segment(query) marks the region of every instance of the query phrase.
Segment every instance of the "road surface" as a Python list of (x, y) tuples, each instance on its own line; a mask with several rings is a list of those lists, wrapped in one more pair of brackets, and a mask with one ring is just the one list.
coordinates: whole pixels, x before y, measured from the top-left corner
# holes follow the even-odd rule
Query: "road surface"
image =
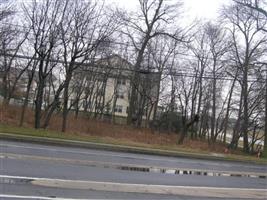
[(218, 199), (267, 199), (267, 181), (266, 177), (267, 169), (267, 165), (261, 165), (245, 163), (178, 158), (137, 154), (103, 151), (90, 149), (62, 147), (18, 142), (0, 141), (0, 199), (6, 200), (15, 199), (88, 199), (183, 199), (190, 200), (205, 199), (209, 200)]

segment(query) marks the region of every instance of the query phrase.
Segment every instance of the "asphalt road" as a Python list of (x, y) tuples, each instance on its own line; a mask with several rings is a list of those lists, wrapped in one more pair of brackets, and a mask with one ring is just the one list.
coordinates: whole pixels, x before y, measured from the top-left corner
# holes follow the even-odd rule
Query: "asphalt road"
[[(205, 199), (209, 200), (218, 199), (238, 199), (246, 197), (245, 199), (256, 199), (267, 199), (267, 178), (229, 176), (232, 174), (244, 172), (246, 174), (267, 174), (267, 166), (246, 163), (177, 158), (105, 151), (77, 148), (69, 148), (16, 142), (0, 141), (0, 199), (54, 199), (59, 197), (69, 199), (188, 199), (186, 200)], [(177, 169), (184, 170), (188, 169), (211, 172), (217, 172), (209, 175), (195, 175), (177, 174), (171, 169)], [(149, 172), (137, 171), (145, 167), (159, 169), (163, 170)], [(224, 176), (212, 175), (218, 172), (222, 172)], [(260, 196), (255, 195), (256, 192), (261, 193)]]

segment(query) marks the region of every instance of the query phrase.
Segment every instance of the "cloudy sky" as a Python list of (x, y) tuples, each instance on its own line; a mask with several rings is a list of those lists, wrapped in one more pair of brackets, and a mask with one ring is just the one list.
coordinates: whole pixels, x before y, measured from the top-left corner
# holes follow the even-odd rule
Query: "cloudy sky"
[[(185, 16), (191, 18), (191, 19), (198, 18), (211, 19), (216, 17), (218, 11), (222, 5), (231, 1), (232, 0), (184, 0), (184, 12)], [(113, 2), (119, 6), (120, 6), (127, 9), (133, 10), (138, 4), (138, 0), (108, 0), (108, 1)]]

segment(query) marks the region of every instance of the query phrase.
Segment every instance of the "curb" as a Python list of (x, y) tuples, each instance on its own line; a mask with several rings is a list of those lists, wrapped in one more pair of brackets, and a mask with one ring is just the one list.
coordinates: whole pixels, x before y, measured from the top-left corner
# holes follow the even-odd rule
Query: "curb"
[(0, 139), (10, 141), (16, 141), (32, 143), (52, 145), (67, 147), (73, 147), (90, 149), (105, 150), (119, 152), (131, 153), (142, 154), (154, 155), (172, 157), (188, 158), (201, 159), (221, 161), (225, 161), (238, 162), (248, 163), (265, 164), (254, 161), (251, 161), (238, 159), (234, 160), (230, 158), (225, 157), (225, 155), (221, 154), (209, 154), (211, 155), (185, 152), (180, 152), (167, 150), (153, 149), (138, 147), (132, 147), (121, 145), (106, 144), (100, 143), (88, 142), (72, 140), (53, 138), (45, 137), (31, 136), (23, 135), (8, 133), (0, 133)]
[(2, 176), (1, 178), (7, 181), (25, 180), (29, 181), (32, 185), (39, 186), (43, 186), (53, 188), (71, 189), (88, 190), (103, 191), (116, 192), (141, 193), (143, 194), (166, 195), (189, 196), (187, 197), (218, 198), (227, 199), (231, 198), (246, 199), (265, 199), (266, 195), (266, 189), (246, 188), (225, 188), (190, 186), (183, 186), (163, 185), (141, 184), (118, 183), (110, 182), (104, 182), (90, 181), (78, 180), (56, 179), (29, 177)]

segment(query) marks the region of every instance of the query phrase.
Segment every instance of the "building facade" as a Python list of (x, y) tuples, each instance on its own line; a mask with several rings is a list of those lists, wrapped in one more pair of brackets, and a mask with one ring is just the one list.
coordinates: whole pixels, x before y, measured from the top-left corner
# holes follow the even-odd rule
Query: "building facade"
[(120, 123), (125, 123), (128, 113), (129, 103), (131, 96), (132, 87), (138, 88), (137, 89), (136, 107), (135, 116), (142, 115), (143, 120), (148, 122), (153, 119), (156, 105), (157, 106), (159, 91), (159, 77), (158, 73), (149, 73), (139, 72), (139, 79), (138, 83), (133, 83), (134, 66), (126, 60), (117, 55), (112, 56), (97, 60), (94, 65), (83, 66), (75, 72), (72, 82), (71, 87), (74, 88), (70, 98), (69, 106), (72, 106), (72, 110), (82, 111), (86, 113), (91, 113), (92, 116), (104, 116), (111, 119), (118, 118)]

